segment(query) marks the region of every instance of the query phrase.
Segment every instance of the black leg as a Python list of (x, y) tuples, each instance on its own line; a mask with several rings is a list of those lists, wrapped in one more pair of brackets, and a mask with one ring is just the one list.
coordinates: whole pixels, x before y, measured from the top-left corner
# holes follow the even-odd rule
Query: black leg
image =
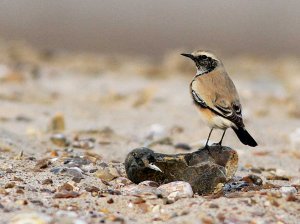
[(213, 130), (213, 128), (212, 128), (209, 133), (205, 146), (206, 148), (208, 145), (208, 144), (211, 134)]
[(218, 144), (221, 146), (222, 145), (222, 141), (226, 132), (227, 129), (225, 129), (221, 138), (220, 142)]

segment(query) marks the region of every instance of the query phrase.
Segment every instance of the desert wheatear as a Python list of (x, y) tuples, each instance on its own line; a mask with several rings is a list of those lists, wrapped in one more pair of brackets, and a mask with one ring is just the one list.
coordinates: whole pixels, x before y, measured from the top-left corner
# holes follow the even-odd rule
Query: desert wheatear
[(247, 131), (243, 122), (242, 114), (242, 110), (238, 94), (234, 85), (227, 73), (221, 61), (215, 57), (211, 52), (201, 51), (196, 51), (190, 54), (182, 54), (182, 55), (191, 59), (195, 62), (197, 68), (197, 72), (190, 85), (190, 89), (193, 100), (195, 104), (198, 108), (203, 119), (207, 123), (211, 129), (206, 143), (206, 147), (213, 129), (216, 128), (224, 130), (223, 134), (219, 143), (221, 145), (227, 128), (232, 128), (235, 132), (242, 143), (253, 147), (258, 146), (256, 142)]

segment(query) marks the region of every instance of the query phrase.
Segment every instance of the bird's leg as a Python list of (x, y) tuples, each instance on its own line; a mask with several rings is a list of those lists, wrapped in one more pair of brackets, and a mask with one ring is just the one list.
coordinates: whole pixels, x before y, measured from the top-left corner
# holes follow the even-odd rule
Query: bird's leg
[(208, 143), (212, 132), (213, 130), (213, 128), (212, 128), (209, 133), (205, 146), (206, 149), (208, 147)]
[(222, 144), (223, 139), (227, 129), (225, 129), (222, 135), (221, 139), (218, 144), (219, 145), (221, 146)]

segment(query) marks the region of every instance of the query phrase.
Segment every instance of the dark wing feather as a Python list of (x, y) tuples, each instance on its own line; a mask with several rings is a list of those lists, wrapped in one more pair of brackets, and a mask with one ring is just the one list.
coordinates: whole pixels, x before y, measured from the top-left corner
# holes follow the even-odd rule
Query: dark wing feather
[(225, 107), (220, 105), (215, 105), (216, 108), (221, 112), (223, 117), (229, 120), (234, 123), (237, 127), (244, 127), (243, 119), (242, 116), (241, 111), (241, 107), (239, 103), (235, 103), (231, 106), (229, 106)]
[(207, 105), (200, 96), (193, 90), (191, 91), (193, 99), (195, 104), (197, 104), (202, 107), (207, 108), (209, 107)]

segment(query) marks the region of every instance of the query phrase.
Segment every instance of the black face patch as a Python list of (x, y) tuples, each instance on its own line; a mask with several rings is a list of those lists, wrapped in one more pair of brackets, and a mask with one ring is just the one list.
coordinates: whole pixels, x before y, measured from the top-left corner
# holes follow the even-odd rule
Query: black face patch
[(196, 57), (195, 56), (194, 60), (198, 69), (204, 73), (207, 73), (212, 71), (217, 67), (218, 63), (218, 61), (212, 58), (205, 55), (200, 55)]

